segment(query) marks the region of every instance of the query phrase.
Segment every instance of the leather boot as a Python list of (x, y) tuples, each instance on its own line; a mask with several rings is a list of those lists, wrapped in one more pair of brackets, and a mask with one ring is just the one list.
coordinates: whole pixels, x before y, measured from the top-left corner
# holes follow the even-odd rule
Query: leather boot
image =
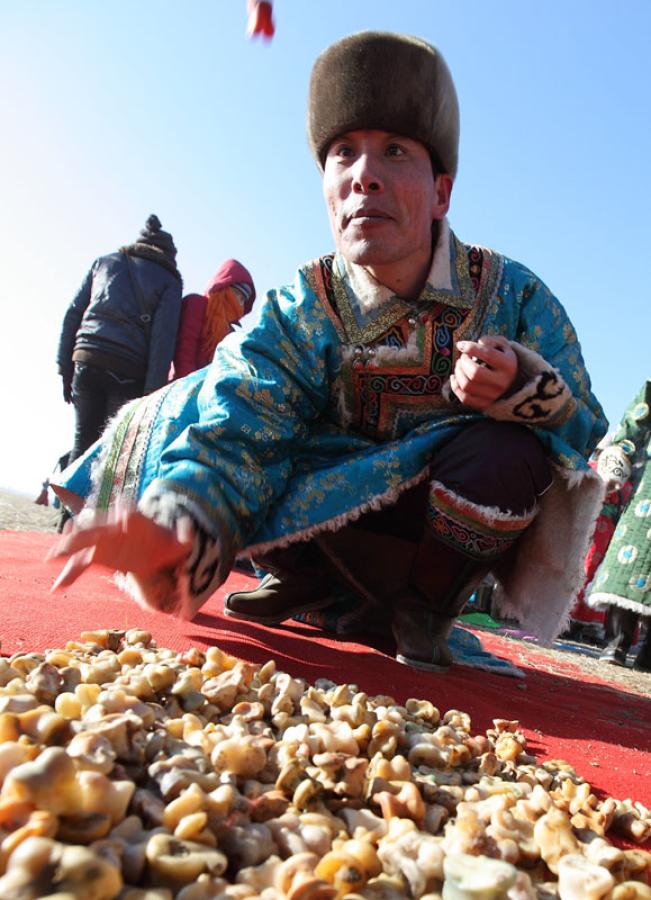
[(336, 532), (329, 532), (316, 538), (320, 548), (328, 558), (340, 581), (348, 586), (360, 600), (359, 605), (339, 624), (338, 633), (342, 634), (366, 632), (384, 636), (391, 636), (391, 623), (396, 599), (409, 590), (409, 577), (418, 545), (414, 542), (391, 535), (353, 527), (345, 527)]
[(227, 595), (224, 602), (224, 612), (226, 616), (266, 625), (278, 624), (300, 613), (322, 609), (336, 601), (337, 588), (317, 548), (310, 543), (275, 551), (255, 561), (263, 567), (272, 569), (261, 580), (256, 588), (250, 591), (231, 592)]
[(634, 669), (645, 672), (651, 672), (651, 619), (647, 618), (644, 637), (640, 648), (637, 653), (633, 666)]
[(614, 665), (625, 666), (628, 652), (631, 646), (638, 617), (636, 613), (616, 606), (611, 606), (608, 612), (608, 625), (613, 637), (598, 659)]
[(392, 627), (397, 646), (396, 660), (418, 669), (436, 672), (446, 672), (452, 663), (453, 659), (447, 643), (448, 636), (456, 618), (462, 611), (471, 593), (487, 573), (486, 565), (471, 559), (438, 541), (427, 532), (421, 540), (411, 576), (412, 589), (404, 594), (395, 605)]
[(447, 638), (455, 619), (449, 615), (435, 612), (430, 601), (415, 591), (401, 597), (396, 604), (392, 624), (392, 628), (396, 642), (396, 658), (398, 662), (424, 671), (446, 672), (454, 661), (447, 643)]
[(226, 616), (267, 625), (278, 624), (301, 613), (319, 610), (331, 604), (336, 599), (327, 580), (301, 574), (302, 573), (286, 573), (279, 574), (267, 573), (253, 591), (235, 592), (230, 593), (225, 597), (224, 612)]

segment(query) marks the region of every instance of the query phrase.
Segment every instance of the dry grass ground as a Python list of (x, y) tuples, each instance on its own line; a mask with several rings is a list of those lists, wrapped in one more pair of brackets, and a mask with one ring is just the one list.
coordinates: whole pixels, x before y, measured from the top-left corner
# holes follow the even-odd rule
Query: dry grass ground
[[(528, 648), (535, 646), (536, 652), (541, 654), (548, 660), (543, 667), (538, 663), (536, 667), (560, 674), (564, 674), (562, 668), (558, 666), (558, 662), (569, 660), (587, 675), (610, 683), (614, 686), (650, 696), (651, 696), (651, 674), (638, 671), (630, 667), (630, 659), (627, 667), (617, 666), (599, 661), (599, 659), (589, 655), (564, 649), (550, 649), (537, 647), (528, 642), (509, 637), (511, 641), (518, 644), (517, 650), (509, 657), (515, 664), (526, 665), (531, 665), (531, 659), (527, 657)], [(584, 645), (586, 653), (594, 650), (594, 646)]]
[[(541, 653), (547, 658), (550, 671), (555, 671), (556, 664), (571, 655), (571, 661), (587, 674), (625, 688), (651, 696), (651, 674), (639, 672), (630, 668), (624, 668), (603, 663), (588, 655), (556, 649), (545, 650), (535, 647)], [(0, 530), (39, 531), (56, 532), (57, 509), (37, 505), (31, 497), (0, 489)], [(511, 638), (518, 646), (513, 658), (513, 662), (527, 665), (527, 652), (531, 644)]]
[(32, 497), (0, 489), (0, 530), (37, 531), (56, 531), (55, 521), (58, 511), (52, 507), (37, 505)]

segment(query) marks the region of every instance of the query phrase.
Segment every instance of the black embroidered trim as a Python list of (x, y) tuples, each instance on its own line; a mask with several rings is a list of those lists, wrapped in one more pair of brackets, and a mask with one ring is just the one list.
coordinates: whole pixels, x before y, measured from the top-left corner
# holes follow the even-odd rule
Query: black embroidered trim
[[(551, 411), (540, 405), (539, 401), (543, 403), (557, 398), (562, 395), (565, 388), (564, 384), (560, 382), (556, 374), (552, 372), (543, 372), (535, 388), (535, 392), (516, 404), (513, 411), (514, 416), (527, 420), (539, 419), (548, 417)], [(556, 390), (552, 390), (553, 386), (556, 386)]]

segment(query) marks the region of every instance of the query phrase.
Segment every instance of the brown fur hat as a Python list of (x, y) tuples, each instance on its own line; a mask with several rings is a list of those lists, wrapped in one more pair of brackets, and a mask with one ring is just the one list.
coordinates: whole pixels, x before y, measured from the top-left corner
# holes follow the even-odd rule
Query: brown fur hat
[(456, 91), (448, 68), (439, 51), (421, 39), (396, 33), (367, 31), (347, 36), (327, 48), (316, 60), (311, 75), (308, 105), (308, 135), (311, 151), (322, 170), (330, 143), (340, 134), (357, 129), (378, 129), (404, 135), (420, 142), (429, 150), (436, 168), (454, 177), (458, 168), (459, 112)]

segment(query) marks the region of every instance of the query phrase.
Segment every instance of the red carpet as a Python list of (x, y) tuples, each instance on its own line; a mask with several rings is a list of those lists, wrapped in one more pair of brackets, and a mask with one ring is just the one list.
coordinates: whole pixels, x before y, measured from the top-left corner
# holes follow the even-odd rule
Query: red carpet
[[(193, 645), (202, 648), (215, 643), (230, 654), (258, 663), (273, 657), (281, 669), (311, 681), (323, 677), (339, 682), (355, 683), (368, 694), (390, 694), (401, 702), (409, 697), (428, 698), (442, 711), (455, 707), (470, 713), (475, 731), (484, 731), (496, 717), (520, 720), (532, 751), (541, 759), (565, 758), (599, 791), (622, 799), (629, 797), (651, 806), (651, 697), (628, 692), (615, 685), (588, 678), (571, 660), (555, 663), (533, 648), (492, 635), (480, 634), (487, 650), (508, 658), (526, 671), (526, 679), (518, 680), (457, 667), (444, 676), (416, 672), (395, 662), (388, 647), (383, 650), (329, 638), (309, 627), (296, 624), (270, 629), (223, 618), (223, 590), (217, 593), (192, 622), (181, 622), (162, 615), (143, 612), (117, 589), (108, 575), (94, 569), (64, 593), (50, 594), (49, 589), (60, 565), (42, 561), (57, 536), (43, 533), (1, 531), (0, 536), (0, 595), (2, 599), (2, 655), (59, 647), (88, 629), (141, 627), (150, 631), (159, 645), (181, 650)], [(235, 574), (227, 581), (226, 590), (240, 589), (251, 582), (246, 576)]]

